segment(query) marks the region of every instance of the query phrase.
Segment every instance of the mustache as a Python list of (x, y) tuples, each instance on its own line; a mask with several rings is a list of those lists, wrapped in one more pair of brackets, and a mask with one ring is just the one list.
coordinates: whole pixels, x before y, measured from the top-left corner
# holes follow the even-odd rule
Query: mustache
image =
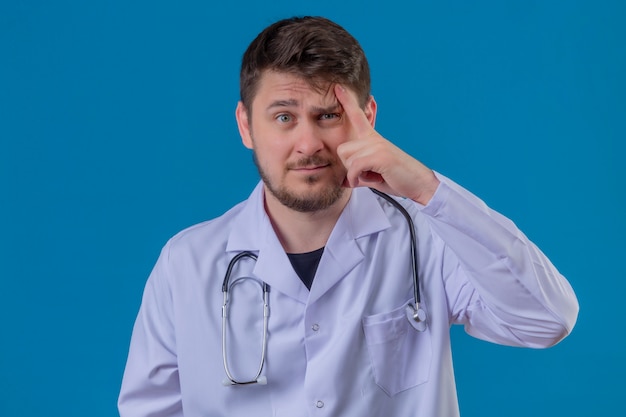
[(296, 161), (286, 164), (287, 169), (296, 169), (314, 166), (319, 166), (332, 165), (336, 164), (336, 159), (331, 157), (325, 157), (317, 155), (313, 155), (308, 157), (304, 157)]

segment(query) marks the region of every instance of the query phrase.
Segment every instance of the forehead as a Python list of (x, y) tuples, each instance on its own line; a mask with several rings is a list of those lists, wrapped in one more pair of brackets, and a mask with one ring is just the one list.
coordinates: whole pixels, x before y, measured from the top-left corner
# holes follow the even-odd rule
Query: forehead
[(337, 102), (331, 83), (324, 83), (319, 87), (313, 86), (311, 82), (301, 77), (289, 73), (266, 70), (262, 74), (258, 83), (257, 91), (253, 103), (253, 107), (257, 106), (264, 107), (276, 101), (287, 101), (296, 102), (300, 105), (312, 104), (313, 105), (327, 105)]

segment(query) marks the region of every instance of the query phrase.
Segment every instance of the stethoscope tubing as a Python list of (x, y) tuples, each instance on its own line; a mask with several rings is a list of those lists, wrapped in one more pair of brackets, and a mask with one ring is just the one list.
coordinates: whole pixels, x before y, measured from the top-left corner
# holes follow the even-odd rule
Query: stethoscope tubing
[(416, 313), (419, 309), (419, 305), (421, 302), (421, 298), (419, 282), (418, 264), (417, 239), (416, 237), (414, 223), (410, 215), (404, 207), (397, 201), (385, 193), (372, 188), (370, 190), (387, 201), (395, 207), (405, 218), (409, 227), (411, 252), (411, 262), (413, 277), (414, 289), (413, 287), (414, 302), (414, 306)]
[[(270, 286), (266, 283), (255, 278), (251, 278), (261, 286), (263, 293), (263, 330), (262, 347), (260, 363), (256, 374), (253, 379), (246, 381), (242, 381), (235, 379), (230, 371), (227, 354), (227, 330), (226, 332), (228, 317), (229, 291), (229, 283), (232, 270), (238, 261), (246, 256), (256, 261), (258, 256), (249, 251), (245, 251), (238, 254), (230, 260), (222, 287), (223, 296), (222, 317), (222, 352), (224, 368), (227, 378), (223, 382), (224, 385), (244, 385), (260, 383), (265, 383), (266, 379), (261, 376), (265, 362), (267, 345), (268, 324), (270, 312), (269, 307), (269, 294)], [(237, 279), (232, 285), (233, 286), (237, 283)]]
[[(270, 285), (256, 278), (248, 277), (254, 280), (261, 286), (263, 293), (263, 335), (260, 365), (254, 378), (246, 381), (240, 381), (234, 378), (230, 371), (227, 354), (227, 337), (229, 289), (239, 281), (237, 279), (231, 285), (229, 281), (233, 270), (237, 262), (244, 258), (252, 258), (256, 263), (257, 255), (248, 251), (237, 253), (230, 261), (226, 271), (222, 287), (223, 296), (222, 317), (222, 352), (224, 367), (227, 378), (223, 380), (223, 385), (232, 385), (267, 384), (266, 376), (261, 376), (266, 358), (269, 311), (269, 297)], [(383, 192), (370, 188), (372, 192), (384, 199), (395, 207), (403, 216), (408, 224), (410, 237), (411, 265), (413, 276), (413, 305), (409, 304), (406, 308), (407, 317), (412, 326), (422, 332), (426, 326), (426, 314), (420, 307), (421, 301), (417, 244), (417, 239), (413, 220), (405, 208), (396, 200)]]

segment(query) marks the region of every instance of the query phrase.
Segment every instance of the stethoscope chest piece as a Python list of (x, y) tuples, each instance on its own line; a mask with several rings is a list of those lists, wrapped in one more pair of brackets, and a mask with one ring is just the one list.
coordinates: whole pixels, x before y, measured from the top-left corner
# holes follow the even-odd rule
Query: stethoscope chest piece
[(413, 328), (421, 332), (426, 330), (427, 326), (426, 317), (426, 313), (422, 308), (416, 307), (410, 304), (406, 306), (405, 311), (407, 319)]

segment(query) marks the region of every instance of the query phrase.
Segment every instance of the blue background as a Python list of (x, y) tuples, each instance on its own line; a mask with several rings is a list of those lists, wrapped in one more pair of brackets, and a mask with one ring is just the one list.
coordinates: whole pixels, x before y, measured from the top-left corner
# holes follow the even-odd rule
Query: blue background
[(243, 49), (263, 27), (278, 19), (296, 14), (324, 15), (340, 23), (361, 41), (372, 66), (373, 90), (379, 105), (378, 130), (424, 163), (461, 183), (514, 221), (536, 242), (570, 280), (582, 304), (578, 324), (571, 336), (552, 349), (538, 351), (497, 346), (473, 339), (455, 327), (452, 332), (461, 411), (464, 416), (572, 416), (611, 415), (623, 407), (626, 338), (621, 317), (625, 297), (626, 170), (622, 161), (626, 136), (626, 15), (623, 1), (493, 1), (321, 2), (316, 6), (298, 6), (292, 1), (185, 2), (100, 0), (0, 1), (0, 318), (0, 416), (113, 416), (133, 322), (146, 278), (165, 240), (185, 226), (216, 216), (247, 196), (258, 177), (249, 152), (241, 145), (233, 115), (238, 97), (238, 67)]

